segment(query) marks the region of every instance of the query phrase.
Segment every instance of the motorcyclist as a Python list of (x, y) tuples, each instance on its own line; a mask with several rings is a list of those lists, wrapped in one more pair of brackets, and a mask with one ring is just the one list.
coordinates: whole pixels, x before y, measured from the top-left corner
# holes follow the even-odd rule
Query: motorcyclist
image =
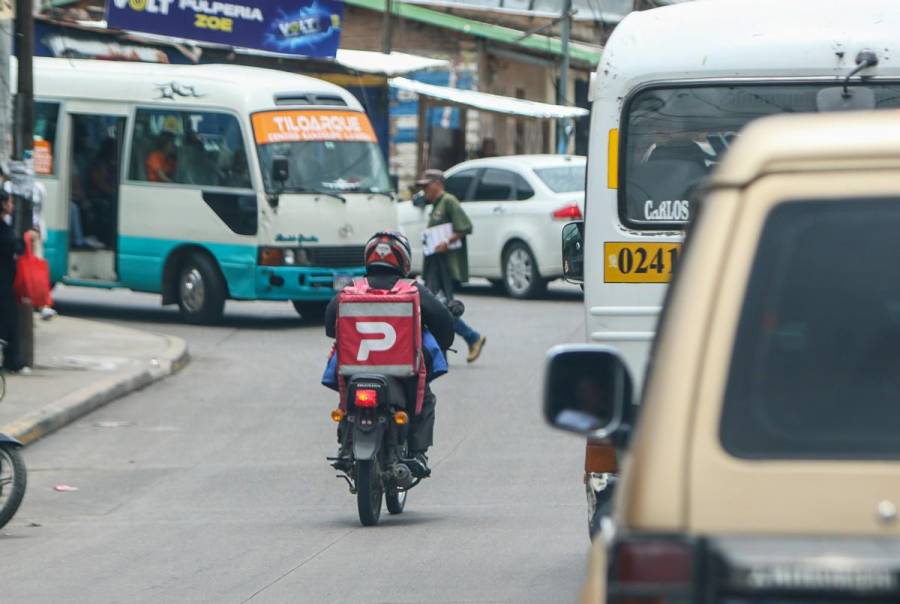
[[(379, 231), (370, 238), (365, 248), (366, 278), (370, 287), (375, 289), (390, 290), (398, 280), (408, 276), (411, 265), (411, 249), (408, 239), (400, 233), (392, 231)], [(429, 330), (442, 350), (446, 352), (451, 347), (454, 337), (454, 320), (447, 307), (426, 288), (417, 282), (423, 328)], [(430, 388), (426, 387), (421, 413), (411, 419), (408, 438), (409, 452), (421, 465), (426, 475), (428, 471), (426, 451), (432, 445), (435, 414), (436, 398)], [(327, 306), (325, 316), (325, 330), (328, 337), (335, 338), (338, 306), (338, 299), (336, 295)], [(349, 450), (345, 439), (338, 439), (343, 441), (334, 466), (339, 469), (349, 461)], [(430, 367), (431, 359), (426, 358)]]

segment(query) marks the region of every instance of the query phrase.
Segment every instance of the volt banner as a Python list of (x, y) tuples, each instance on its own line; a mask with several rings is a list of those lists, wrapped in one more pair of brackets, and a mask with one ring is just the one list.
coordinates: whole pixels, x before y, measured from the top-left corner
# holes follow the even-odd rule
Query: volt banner
[(208, 0), (107, 0), (107, 27), (268, 51), (318, 57), (334, 57), (339, 45), (344, 6), (343, 0), (247, 0), (240, 2), (231, 2)]

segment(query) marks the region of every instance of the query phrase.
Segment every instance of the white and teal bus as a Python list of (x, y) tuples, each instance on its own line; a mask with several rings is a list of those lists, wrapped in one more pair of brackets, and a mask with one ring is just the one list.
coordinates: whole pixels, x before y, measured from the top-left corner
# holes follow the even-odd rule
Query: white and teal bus
[(263, 69), (224, 65), (177, 66), (38, 58), (35, 62), (35, 173), (46, 190), (44, 217), (47, 229), (45, 253), (54, 283), (159, 293), (163, 304), (177, 304), (190, 322), (216, 322), (221, 316), (226, 299), (291, 301), (301, 316), (317, 315), (337, 289), (362, 270), (364, 241), (377, 229), (397, 227), (396, 207), (385, 164), (374, 132), (359, 102), (346, 90), (317, 79)]

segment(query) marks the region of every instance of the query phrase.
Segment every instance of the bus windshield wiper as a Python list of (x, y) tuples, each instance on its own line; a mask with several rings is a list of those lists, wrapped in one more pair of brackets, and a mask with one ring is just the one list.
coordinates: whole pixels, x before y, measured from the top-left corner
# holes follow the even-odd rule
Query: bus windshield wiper
[(392, 193), (376, 190), (365, 191), (370, 196), (376, 195), (386, 196), (389, 200), (394, 201), (394, 197)]
[(335, 198), (339, 200), (343, 203), (347, 203), (347, 198), (337, 192), (315, 189), (305, 189), (301, 188), (299, 189), (295, 189), (295, 192), (302, 193), (307, 193), (319, 195), (329, 196)]

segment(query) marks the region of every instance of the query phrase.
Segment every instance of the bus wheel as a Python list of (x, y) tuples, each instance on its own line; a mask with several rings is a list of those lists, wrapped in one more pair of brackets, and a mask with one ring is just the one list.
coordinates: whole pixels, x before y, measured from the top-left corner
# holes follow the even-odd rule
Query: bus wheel
[(535, 258), (527, 245), (517, 241), (508, 246), (502, 257), (503, 285), (507, 293), (511, 297), (519, 299), (532, 298), (542, 293), (546, 287), (546, 282), (540, 276)]
[(323, 322), (328, 302), (316, 301), (311, 301), (295, 300), (291, 302), (298, 314), (300, 314), (303, 320), (309, 322)]
[(201, 324), (212, 324), (218, 322), (222, 317), (226, 294), (225, 286), (214, 263), (206, 255), (194, 254), (187, 258), (180, 270), (177, 290), (179, 307), (183, 317), (190, 323)]

